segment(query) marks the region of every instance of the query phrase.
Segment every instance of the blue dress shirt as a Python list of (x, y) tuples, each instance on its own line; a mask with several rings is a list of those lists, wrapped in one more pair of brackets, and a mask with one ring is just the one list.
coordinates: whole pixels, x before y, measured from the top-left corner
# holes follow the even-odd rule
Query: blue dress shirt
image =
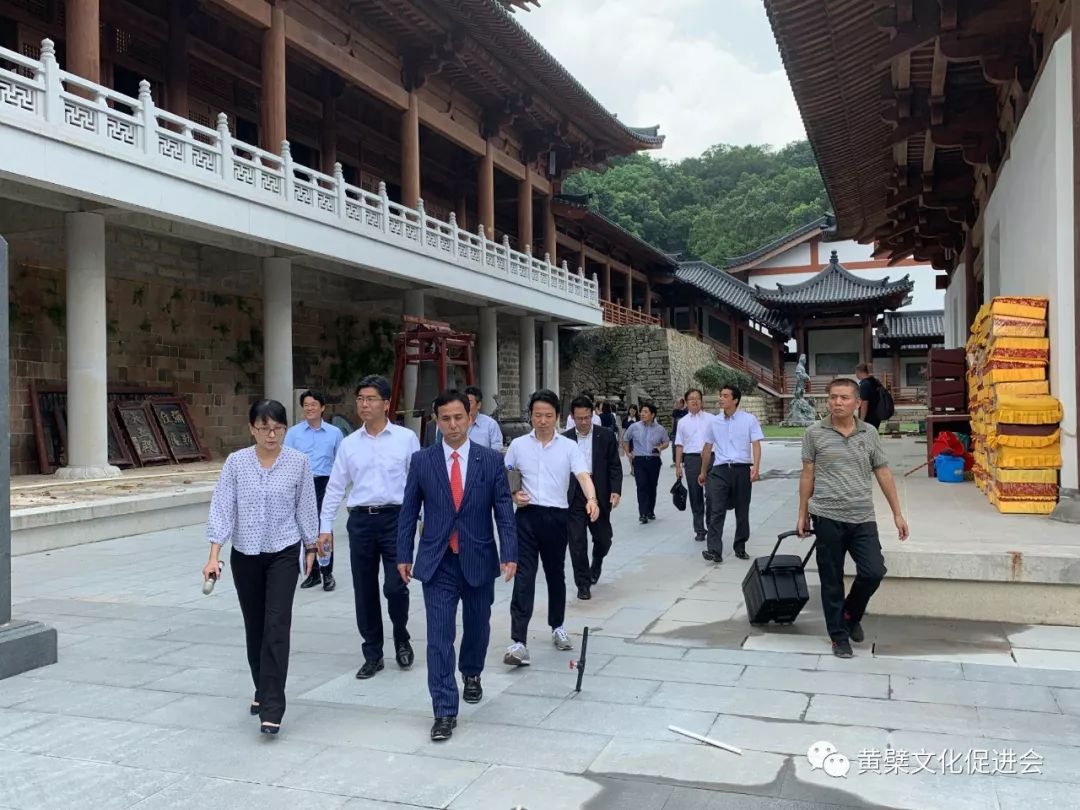
[(314, 477), (330, 476), (337, 450), (343, 439), (342, 431), (330, 422), (322, 421), (319, 428), (314, 428), (305, 420), (289, 428), (284, 439), (284, 445), (305, 453), (308, 457)]

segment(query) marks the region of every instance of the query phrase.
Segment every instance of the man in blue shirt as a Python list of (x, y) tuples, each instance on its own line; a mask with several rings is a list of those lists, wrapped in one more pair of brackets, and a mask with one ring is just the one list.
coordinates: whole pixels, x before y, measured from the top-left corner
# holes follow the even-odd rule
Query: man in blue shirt
[[(344, 437), (340, 429), (322, 419), (325, 408), (324, 396), (315, 390), (307, 390), (301, 396), (300, 400), (305, 419), (288, 429), (283, 445), (302, 451), (308, 456), (314, 479), (318, 508), (321, 512), (323, 498), (338, 448)], [(308, 589), (322, 582), (324, 591), (332, 591), (337, 586), (333, 574), (333, 554), (326, 566), (313, 566), (310, 574), (299, 587)]]
[(726, 512), (732, 508), (735, 513), (736, 524), (733, 547), (737, 558), (749, 559), (745, 546), (750, 534), (749, 515), (752, 482), (759, 479), (761, 445), (764, 435), (757, 418), (752, 414), (738, 410), (742, 395), (738, 388), (733, 385), (722, 387), (719, 397), (721, 412), (710, 421), (702, 451), (701, 470), (697, 481), (706, 487), (708, 510), (707, 548), (701, 554), (709, 562), (722, 563), (722, 536)]
[(479, 387), (469, 385), (464, 391), (470, 403), (470, 417), (472, 421), (468, 434), (468, 440), (481, 446), (501, 451), (504, 444), (504, 438), (498, 422), (480, 410), (484, 395)]

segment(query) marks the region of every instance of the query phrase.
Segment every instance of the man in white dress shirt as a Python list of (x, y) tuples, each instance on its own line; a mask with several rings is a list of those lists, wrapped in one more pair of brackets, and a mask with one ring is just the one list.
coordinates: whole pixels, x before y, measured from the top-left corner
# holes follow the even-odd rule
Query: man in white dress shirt
[(533, 394), (528, 405), (533, 431), (511, 442), (505, 457), (506, 468), (516, 470), (521, 474), (521, 489), (511, 494), (518, 508), (515, 516), (518, 539), (518, 566), (511, 602), (511, 643), (504, 656), (504, 663), (514, 666), (528, 665), (527, 633), (533, 610), (538, 562), (543, 565), (548, 591), (548, 624), (551, 628), (553, 645), (560, 650), (572, 650), (572, 643), (563, 625), (566, 599), (565, 565), (568, 542), (568, 495), (571, 476), (575, 477), (583, 490), (588, 518), (594, 522), (599, 515), (596, 493), (586, 463), (576, 442), (557, 433), (560, 405), (557, 394), (544, 388)]
[(357, 625), (362, 638), (364, 662), (356, 674), (357, 679), (370, 678), (383, 669), (383, 627), (379, 587), (379, 567), (381, 562), (384, 574), (383, 590), (393, 628), (396, 661), (403, 670), (412, 665), (414, 656), (407, 627), (409, 597), (407, 586), (397, 572), (397, 525), (411, 459), (420, 448), (416, 435), (409, 429), (388, 422), (390, 385), (384, 377), (372, 375), (362, 379), (356, 389), (357, 414), (364, 425), (343, 440), (337, 453), (324, 496), (320, 519), (320, 543), (332, 542), (331, 533), (337, 511), (347, 487), (351, 487), (346, 504), (349, 512), (347, 525)]
[(478, 386), (468, 386), (464, 391), (470, 403), (470, 409), (469, 414), (472, 421), (468, 434), (468, 440), (481, 446), (500, 451), (504, 444), (504, 437), (498, 422), (480, 411), (484, 395)]
[(703, 410), (703, 395), (700, 389), (692, 388), (685, 393), (687, 413), (679, 419), (675, 432), (675, 472), (677, 479), (683, 479), (685, 472), (685, 481), (688, 492), (696, 541), (704, 542), (707, 535), (705, 488), (698, 481), (702, 466), (702, 450), (707, 439), (712, 415)]
[(706, 549), (701, 554), (709, 562), (722, 562), (722, 536), (726, 512), (730, 507), (735, 511), (736, 525), (733, 545), (736, 556), (742, 560), (750, 557), (744, 549), (750, 533), (749, 516), (752, 483), (759, 478), (761, 445), (764, 435), (757, 418), (752, 414), (738, 410), (742, 394), (735, 385), (722, 387), (719, 398), (722, 411), (711, 420), (708, 436), (702, 452), (702, 470), (698, 477), (699, 484), (707, 483), (709, 518)]

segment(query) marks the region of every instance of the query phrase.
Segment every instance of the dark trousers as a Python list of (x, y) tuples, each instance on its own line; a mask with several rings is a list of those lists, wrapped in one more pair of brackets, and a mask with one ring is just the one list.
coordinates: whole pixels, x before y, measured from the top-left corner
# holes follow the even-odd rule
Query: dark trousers
[[(329, 476), (314, 476), (314, 481), (317, 503), (317, 508), (320, 513), (326, 488), (329, 480)], [(323, 573), (332, 574), (333, 570), (333, 554), (331, 554), (330, 560), (326, 566), (321, 566), (316, 562), (312, 570), (314, 574), (319, 575)]]
[(409, 595), (407, 587), (397, 571), (397, 523), (400, 510), (396, 509), (370, 514), (362, 506), (351, 511), (347, 523), (357, 626), (363, 640), (363, 654), (366, 661), (376, 661), (383, 657), (384, 638), (381, 605), (379, 594), (379, 569), (381, 560), (384, 577), (383, 589), (396, 643), (410, 640), (407, 625), (409, 609)]
[[(857, 622), (862, 620), (869, 602), (886, 573), (876, 522), (847, 523), (813, 515), (814, 530), (816, 537), (816, 558), (820, 581), (823, 612), (830, 637), (834, 641), (848, 641), (849, 635), (845, 621)], [(849, 594), (845, 599), (843, 578), (845, 553), (850, 554), (856, 566), (856, 575)]]
[(751, 466), (747, 464), (715, 464), (710, 471), (707, 478), (709, 517), (707, 540), (707, 550), (717, 554), (722, 554), (723, 546), (722, 537), (726, 513), (729, 508), (734, 510), (736, 522), (733, 546), (735, 550), (744, 549), (750, 533), (749, 514), (752, 487), (750, 477)]
[(439, 566), (429, 580), (422, 585), (427, 623), (427, 680), (435, 717), (458, 716), (459, 694), (454, 672), (455, 656), (456, 617), (459, 600), (462, 606), (462, 622), (463, 628), (459, 669), (463, 676), (481, 675), (489, 642), (491, 606), (494, 599), (494, 579), (490, 580), (477, 587), (469, 585), (462, 570), (459, 556), (451, 552), (448, 547)]
[(538, 563), (543, 565), (548, 591), (548, 625), (553, 629), (564, 625), (566, 593), (565, 580), (565, 562), (568, 539), (568, 509), (526, 505), (516, 511), (516, 524), (518, 539), (518, 568), (515, 576), (511, 601), (511, 637), (514, 642), (527, 643), (528, 627), (533, 611)]
[[(594, 575), (598, 576), (602, 569), (602, 561), (609, 552), (612, 544), (613, 532), (610, 520), (611, 513), (610, 502), (600, 505), (600, 513), (597, 521), (591, 522), (586, 511), (586, 501), (583, 493), (578, 489), (571, 503), (568, 514), (568, 542), (575, 583), (579, 587), (590, 586)], [(588, 534), (592, 536), (592, 560), (591, 565), (588, 544)]]
[(278, 552), (246, 555), (232, 548), (230, 565), (244, 621), (247, 657), (255, 690), (254, 700), (260, 704), (260, 719), (266, 722), (281, 723), (286, 707), (285, 689), (288, 666), (293, 601), (295, 593), (300, 549), (298, 542)]
[(696, 538), (703, 539), (707, 536), (706, 509), (706, 487), (698, 483), (698, 479), (701, 469), (701, 457), (699, 453), (689, 454), (683, 453), (683, 462), (685, 481), (688, 492), (688, 498), (693, 520), (693, 524)]
[(639, 516), (645, 517), (655, 514), (658, 482), (662, 464), (659, 455), (635, 456), (633, 460), (633, 468), (636, 488)]

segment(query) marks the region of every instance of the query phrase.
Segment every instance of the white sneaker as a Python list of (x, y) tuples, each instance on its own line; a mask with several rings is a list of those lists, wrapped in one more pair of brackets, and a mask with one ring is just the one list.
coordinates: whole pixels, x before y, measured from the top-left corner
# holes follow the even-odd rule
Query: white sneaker
[(530, 657), (529, 652), (525, 644), (519, 642), (515, 642), (508, 647), (503, 660), (504, 664), (512, 666), (526, 666), (530, 664)]
[(553, 629), (552, 636), (553, 643), (556, 649), (564, 651), (573, 649), (573, 644), (569, 636), (563, 627)]

